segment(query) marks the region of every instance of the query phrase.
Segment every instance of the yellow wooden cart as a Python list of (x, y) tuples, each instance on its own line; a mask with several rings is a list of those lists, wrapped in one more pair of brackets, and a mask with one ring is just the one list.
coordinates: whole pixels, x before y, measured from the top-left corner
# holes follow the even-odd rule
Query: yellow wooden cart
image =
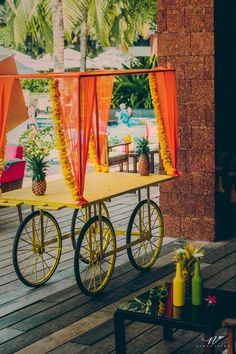
[[(16, 234), (13, 249), (13, 262), (17, 276), (25, 284), (31, 287), (39, 287), (48, 281), (55, 271), (60, 259), (62, 248), (62, 240), (71, 237), (75, 249), (74, 262), (74, 270), (77, 283), (82, 292), (88, 295), (95, 295), (101, 292), (109, 282), (115, 265), (116, 254), (127, 248), (128, 257), (132, 265), (139, 270), (147, 270), (152, 266), (158, 257), (163, 242), (163, 221), (160, 209), (150, 197), (150, 187), (170, 180), (174, 177), (163, 175), (152, 175), (143, 177), (139, 175), (131, 173), (88, 173), (86, 177), (84, 195), (90, 202), (82, 207), (78, 207), (73, 200), (69, 191), (62, 179), (48, 183), (47, 193), (43, 196), (34, 196), (30, 187), (2, 194), (0, 198), (0, 206), (16, 206), (21, 204), (30, 205), (32, 212), (23, 220)], [(105, 202), (114, 197), (131, 192), (137, 192), (138, 202), (132, 213), (126, 230), (114, 230)], [(64, 208), (74, 208), (71, 226), (71, 233), (61, 235), (60, 226), (53, 215), (48, 211), (55, 211)], [(117, 235), (126, 237), (126, 243), (121, 246), (116, 247), (116, 239)], [(147, 199), (141, 200), (141, 189), (146, 189)], [(38, 210), (34, 210), (36, 205)]]

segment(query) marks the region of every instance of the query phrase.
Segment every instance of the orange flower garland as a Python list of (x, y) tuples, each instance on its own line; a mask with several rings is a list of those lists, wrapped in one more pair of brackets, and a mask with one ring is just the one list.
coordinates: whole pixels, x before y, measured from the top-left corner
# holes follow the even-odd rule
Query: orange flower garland
[(163, 164), (165, 170), (168, 175), (173, 175), (175, 174), (175, 170), (172, 165), (169, 151), (168, 146), (166, 141), (166, 137), (164, 127), (162, 120), (158, 95), (156, 82), (155, 78), (155, 74), (151, 73), (149, 75), (148, 73), (149, 79), (149, 83), (152, 99), (153, 104), (156, 117), (156, 121), (158, 126), (158, 135), (160, 147), (160, 153), (162, 158)]
[(57, 87), (58, 80), (49, 80), (50, 97), (52, 104), (52, 115), (54, 123), (55, 134), (56, 138), (56, 146), (58, 150), (64, 178), (66, 184), (71, 191), (72, 196), (75, 201), (79, 203), (80, 200), (72, 172), (70, 161), (68, 155), (65, 138), (64, 130), (61, 118), (61, 111), (59, 101), (59, 93)]
[(94, 168), (96, 172), (102, 172), (106, 173), (109, 172), (109, 168), (108, 165), (104, 164), (98, 164), (97, 159), (97, 157), (95, 145), (94, 138), (93, 134), (91, 134), (89, 144), (89, 156), (92, 161), (94, 164)]

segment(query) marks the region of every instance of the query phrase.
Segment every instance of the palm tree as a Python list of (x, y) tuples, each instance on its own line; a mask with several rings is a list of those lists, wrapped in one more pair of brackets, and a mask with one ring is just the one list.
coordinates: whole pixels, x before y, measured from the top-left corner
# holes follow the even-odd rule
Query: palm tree
[(103, 45), (108, 45), (108, 32), (103, 30), (103, 24), (106, 24), (105, 20), (105, 14), (110, 0), (21, 0), (16, 9), (14, 25), (14, 30), (15, 40), (17, 45), (23, 41), (30, 30), (35, 39), (42, 37), (44, 41), (47, 53), (53, 53), (54, 61), (54, 71), (63, 71), (64, 65), (63, 66), (64, 33), (68, 40), (71, 38), (72, 33), (76, 26), (81, 25), (80, 43), (81, 51), (81, 70), (86, 70), (87, 44), (88, 29), (94, 26), (99, 37)]
[(59, 72), (65, 71), (64, 70), (64, 30), (63, 17), (62, 4), (62, 0), (51, 0), (52, 23), (53, 29), (53, 53), (54, 71)]
[(78, 15), (79, 21), (81, 21), (80, 41), (81, 61), (80, 70), (82, 71), (86, 70), (87, 42), (88, 34), (94, 39), (99, 41), (104, 46), (110, 46), (110, 44), (114, 44), (120, 47), (124, 52), (127, 51), (129, 46), (137, 39), (139, 34), (147, 38), (153, 23), (156, 19), (157, 11), (156, 0), (81, 0)]
[(18, 5), (16, 8), (14, 23), (14, 37), (17, 46), (24, 41), (29, 31), (33, 37), (35, 41), (39, 40), (43, 42), (47, 52), (53, 54), (54, 62), (54, 71), (64, 71), (64, 33), (68, 38), (70, 37), (75, 24), (77, 20), (77, 10), (80, 0), (20, 0)]
[(20, 0), (19, 5), (17, 6), (14, 24), (14, 31), (16, 43), (22, 42), (29, 31), (31, 32), (35, 39), (39, 38), (44, 41), (46, 51), (54, 54), (54, 70), (59, 71), (63, 71), (63, 66), (64, 32), (68, 41), (70, 41), (72, 33), (79, 28), (80, 34), (80, 48), (81, 56), (80, 71), (86, 71), (87, 45), (88, 34), (97, 41), (98, 39), (103, 46), (108, 46), (111, 44), (119, 45), (123, 51), (127, 51), (128, 47), (136, 40), (139, 34), (146, 35), (150, 27), (156, 12), (156, 0)]
[(140, 34), (144, 39), (149, 37), (149, 33), (151, 29), (155, 29), (155, 26), (157, 14), (157, 9), (156, 0), (118, 0), (116, 1), (112, 1), (111, 4), (109, 16), (110, 30), (110, 42), (118, 46), (125, 52), (127, 51), (129, 46), (131, 46), (137, 39)]
[(107, 13), (112, 2), (112, 0), (80, 0), (79, 6), (77, 10), (78, 19), (75, 25), (74, 29), (79, 26), (80, 28), (80, 51), (81, 55), (80, 70), (85, 72), (86, 68), (87, 49), (87, 45), (88, 35), (90, 35), (94, 39), (99, 41), (104, 46), (109, 46), (109, 21), (107, 18)]

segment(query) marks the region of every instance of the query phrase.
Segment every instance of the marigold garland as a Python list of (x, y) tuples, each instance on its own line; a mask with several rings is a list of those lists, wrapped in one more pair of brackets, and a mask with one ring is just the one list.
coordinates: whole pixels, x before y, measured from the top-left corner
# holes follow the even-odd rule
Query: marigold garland
[(160, 147), (160, 153), (162, 158), (163, 164), (165, 170), (168, 175), (173, 175), (175, 174), (175, 170), (172, 165), (169, 150), (166, 139), (165, 131), (161, 115), (158, 95), (155, 77), (155, 74), (151, 73), (147, 76), (149, 76), (149, 83), (152, 99), (153, 104), (156, 117), (156, 121), (158, 126), (158, 135)]
[(94, 168), (96, 172), (102, 172), (107, 173), (109, 172), (109, 168), (108, 165), (104, 164), (99, 164), (97, 160), (97, 157), (95, 143), (93, 134), (90, 135), (89, 148), (89, 156), (92, 161), (94, 165)]
[(54, 126), (56, 139), (56, 146), (58, 150), (64, 178), (65, 182), (70, 190), (73, 198), (76, 202), (80, 203), (80, 197), (79, 197), (71, 167), (71, 166), (66, 145), (65, 135), (63, 125), (61, 118), (61, 110), (59, 102), (58, 80), (49, 80), (50, 97), (52, 104), (52, 117), (54, 122)]

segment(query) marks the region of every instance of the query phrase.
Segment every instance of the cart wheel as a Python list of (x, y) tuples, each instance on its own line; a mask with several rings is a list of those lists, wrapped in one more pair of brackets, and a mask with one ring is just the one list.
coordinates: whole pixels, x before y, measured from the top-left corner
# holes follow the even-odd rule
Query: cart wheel
[[(13, 264), (18, 278), (26, 285), (32, 287), (39, 287), (48, 281), (55, 271), (60, 260), (62, 245), (62, 240), (59, 225), (53, 216), (47, 212), (43, 211), (41, 220), (40, 211), (35, 211), (26, 217), (17, 231), (13, 246)], [(43, 241), (40, 240), (43, 236)]]
[[(72, 245), (75, 250), (76, 247), (76, 236), (78, 236), (81, 230), (84, 225), (89, 219), (88, 209), (87, 207), (79, 209), (75, 209), (73, 213), (71, 225), (71, 237)], [(109, 213), (107, 208), (104, 202), (101, 202), (102, 210), (102, 215), (103, 215), (109, 219)], [(98, 205), (94, 205), (91, 209), (91, 217), (98, 215)]]
[[(164, 231), (163, 220), (161, 212), (158, 206), (152, 201), (150, 201), (150, 215), (151, 235), (149, 231), (148, 208), (148, 204), (147, 200), (143, 200), (136, 206), (132, 214), (128, 225), (126, 242), (128, 244), (137, 240), (141, 242), (127, 249), (128, 257), (131, 263), (136, 269), (141, 270), (146, 270), (150, 268), (155, 262), (160, 252), (163, 240), (163, 235)], [(143, 237), (145, 240), (141, 241)]]
[(74, 260), (74, 267), (75, 275), (78, 286), (83, 293), (89, 296), (93, 296), (99, 294), (107, 285), (112, 274), (114, 268), (116, 256), (116, 242), (115, 233), (112, 224), (106, 217), (102, 216), (102, 225), (101, 225), (103, 234), (102, 237), (102, 256), (100, 249), (100, 231), (99, 218), (98, 216), (94, 216), (84, 225), (80, 233), (80, 235), (77, 241)]

